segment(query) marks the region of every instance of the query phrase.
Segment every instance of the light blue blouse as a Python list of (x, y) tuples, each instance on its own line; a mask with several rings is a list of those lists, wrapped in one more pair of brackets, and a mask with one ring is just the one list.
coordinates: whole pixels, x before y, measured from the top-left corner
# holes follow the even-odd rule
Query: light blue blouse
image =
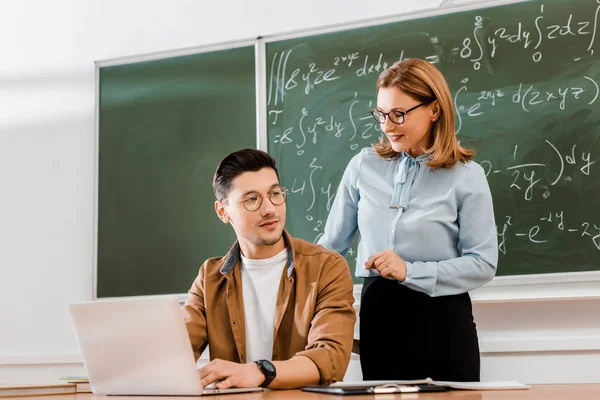
[(483, 170), (474, 160), (451, 168), (433, 170), (426, 165), (429, 156), (425, 154), (415, 158), (403, 152), (396, 160), (385, 160), (378, 156), (372, 148), (365, 148), (351, 160), (344, 173), (328, 218), (320, 244), (345, 256), (357, 231), (360, 231), (356, 270), (356, 277), (378, 276), (376, 270), (366, 270), (364, 264), (374, 253), (391, 248), (407, 263), (407, 275), (402, 284), (431, 296), (440, 296), (464, 293), (480, 286), (491, 280), (495, 275), (498, 257), (498, 245), (491, 193)]

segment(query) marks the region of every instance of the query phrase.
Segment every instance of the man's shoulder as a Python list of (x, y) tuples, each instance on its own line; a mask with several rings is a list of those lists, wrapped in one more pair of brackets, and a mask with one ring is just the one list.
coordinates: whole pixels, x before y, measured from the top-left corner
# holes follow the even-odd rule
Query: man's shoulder
[(304, 275), (310, 279), (321, 279), (326, 274), (333, 273), (341, 277), (346, 270), (349, 274), (349, 268), (346, 259), (338, 253), (334, 251), (317, 244), (312, 243), (301, 239), (293, 238), (292, 243), (294, 253), (295, 267), (297, 273)]
[(221, 276), (221, 269), (225, 263), (227, 256), (219, 256), (215, 257), (209, 258), (201, 265), (200, 270), (205, 276), (213, 276), (217, 274)]
[[(296, 285), (297, 294), (301, 297), (303, 292), (306, 295), (316, 287), (320, 288), (328, 287), (332, 290), (345, 289), (352, 297), (353, 284), (349, 266), (345, 258), (333, 250), (327, 249), (320, 245), (308, 242), (301, 239), (292, 239), (292, 243), (294, 254), (294, 262), (295, 272), (297, 280)], [(304, 291), (299, 288), (307, 289)]]
[(313, 257), (323, 257), (324, 259), (332, 257), (335, 259), (339, 258), (343, 258), (340, 254), (334, 251), (327, 249), (320, 245), (298, 238), (291, 238), (293, 249), (296, 256)]

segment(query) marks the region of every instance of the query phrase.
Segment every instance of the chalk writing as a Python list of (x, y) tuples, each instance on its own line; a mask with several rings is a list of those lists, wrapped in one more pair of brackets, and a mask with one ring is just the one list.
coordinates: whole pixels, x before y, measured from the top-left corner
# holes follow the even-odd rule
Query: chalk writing
[[(342, 175), (349, 160), (362, 149), (384, 138), (382, 128), (368, 112), (377, 106), (376, 80), (379, 74), (395, 62), (418, 56), (434, 64), (444, 73), (452, 92), (456, 135), (463, 146), (477, 149), (476, 160), (483, 168), (492, 192), (501, 261), (533, 252), (550, 254), (558, 245), (567, 243), (582, 254), (581, 262), (600, 256), (600, 209), (592, 204), (600, 195), (600, 175), (596, 163), (600, 156), (600, 57), (597, 40), (600, 0), (574, 0), (573, 4), (550, 0), (476, 10), (456, 16), (446, 16), (439, 29), (435, 17), (403, 29), (408, 22), (397, 22), (398, 29), (372, 27), (348, 37), (348, 41), (331, 38), (333, 45), (321, 45), (329, 40), (327, 35), (277, 42), (267, 54), (267, 111), (269, 151), (276, 156), (282, 180), (290, 187), (290, 194), (302, 207), (288, 210), (288, 223), (293, 234), (315, 242), (321, 237)], [(502, 7), (519, 9), (508, 18), (497, 18)], [(454, 33), (445, 29), (453, 17), (457, 22)], [(354, 243), (347, 256), (349, 260), (357, 257)], [(381, 35), (377, 29), (395, 34)]]

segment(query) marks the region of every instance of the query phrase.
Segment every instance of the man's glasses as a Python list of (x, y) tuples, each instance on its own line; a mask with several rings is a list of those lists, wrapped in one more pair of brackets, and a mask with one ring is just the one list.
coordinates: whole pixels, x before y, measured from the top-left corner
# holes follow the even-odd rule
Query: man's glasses
[[(256, 192), (251, 192), (246, 195), (241, 201), (245, 209), (252, 212), (258, 210), (262, 205), (264, 196)], [(266, 194), (272, 204), (276, 206), (282, 205), (286, 201), (288, 193), (287, 189), (283, 187), (278, 187), (273, 189)], [(222, 201), (227, 199), (225, 197)]]
[(378, 109), (374, 109), (370, 111), (373, 117), (379, 124), (383, 124), (386, 122), (386, 118), (389, 118), (391, 122), (397, 125), (401, 125), (404, 123), (406, 114), (424, 105), (430, 104), (433, 100), (432, 100), (419, 104), (413, 107), (406, 111), (393, 110), (387, 113), (385, 113)]

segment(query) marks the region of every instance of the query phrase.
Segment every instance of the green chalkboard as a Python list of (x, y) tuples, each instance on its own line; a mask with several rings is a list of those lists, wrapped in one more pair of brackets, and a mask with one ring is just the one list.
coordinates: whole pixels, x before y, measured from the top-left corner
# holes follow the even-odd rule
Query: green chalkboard
[(212, 177), (219, 160), (230, 152), (240, 148), (256, 146), (255, 55), (253, 45), (237, 48), (99, 68), (99, 114), (97, 270), (96, 294), (97, 298), (186, 292), (197, 274), (199, 266), (208, 257), (224, 255), (235, 240), (233, 230), (219, 221), (214, 211), (212, 187)]
[[(498, 275), (513, 275), (600, 270), (600, 165), (597, 161), (600, 156), (600, 61), (599, 2), (590, 0), (526, 2), (429, 16), (421, 18), (267, 43), (268, 149), (278, 162), (283, 183), (290, 189), (287, 226), (291, 234), (314, 242), (322, 233), (329, 208), (346, 165), (354, 154), (377, 140), (381, 132), (370, 116), (376, 97), (375, 83), (380, 72), (397, 60), (415, 57), (430, 60), (444, 73), (453, 92), (458, 117), (456, 129), (461, 144), (478, 150), (476, 159), (486, 170), (494, 201), (500, 252)], [(353, 263), (356, 254), (349, 254), (349, 262)]]

